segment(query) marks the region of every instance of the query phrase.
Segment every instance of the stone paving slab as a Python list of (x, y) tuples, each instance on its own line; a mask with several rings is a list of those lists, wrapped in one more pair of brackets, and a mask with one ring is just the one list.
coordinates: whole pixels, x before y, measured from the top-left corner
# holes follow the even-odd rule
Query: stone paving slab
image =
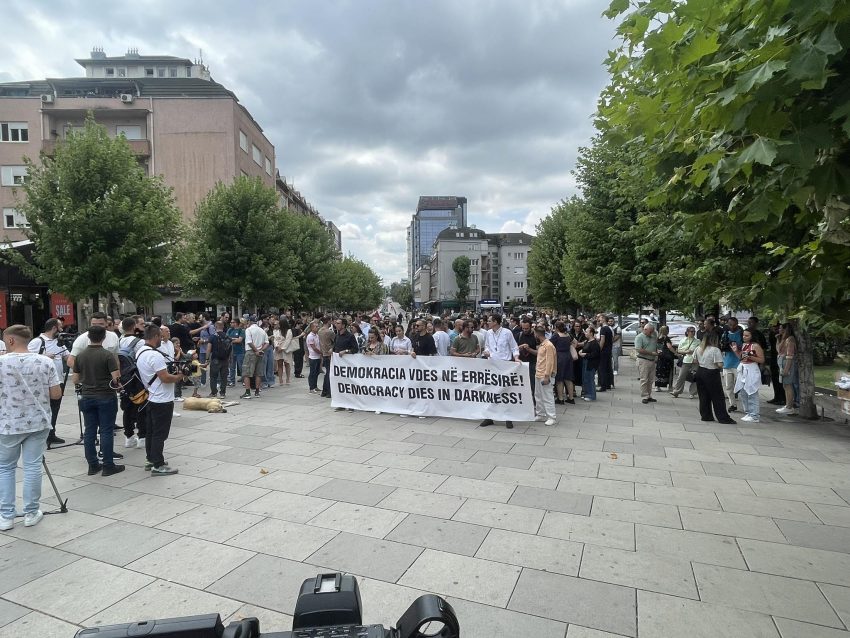
[[(517, 422), (514, 430), (450, 418), (409, 419), (389, 414), (334, 412), (327, 401), (308, 394), (304, 380), (270, 390), (219, 415), (179, 410), (165, 454), (181, 474), (153, 479), (143, 471), (143, 450), (121, 448), (128, 470), (112, 477), (88, 476), (80, 446), (51, 450), (46, 458), (70, 511), (27, 529), (21, 525), (0, 534), (0, 637), (69, 636), (80, 626), (218, 611), (224, 619), (259, 615), (265, 631), (288, 629), (301, 580), (329, 570), (344, 570), (359, 576), (366, 620), (391, 625), (415, 597), (428, 590), (448, 597), (457, 608), (464, 636), (534, 635), (549, 638), (712, 636), (850, 638), (850, 430), (833, 424), (803, 423), (765, 413), (759, 425), (700, 423), (696, 402), (657, 393), (658, 403), (646, 406), (639, 401), (631, 362), (623, 358), (616, 391), (600, 394), (596, 403), (559, 406), (557, 426)], [(60, 412), (59, 433), (72, 438), (79, 429), (73, 396), (68, 396)], [(51, 486), (44, 480), (44, 507), (55, 507)]]

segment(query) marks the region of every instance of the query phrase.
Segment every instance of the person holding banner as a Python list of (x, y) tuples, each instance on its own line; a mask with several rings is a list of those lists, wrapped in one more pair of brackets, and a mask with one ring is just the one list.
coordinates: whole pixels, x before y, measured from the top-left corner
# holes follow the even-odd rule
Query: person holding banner
[(479, 356), (481, 349), (477, 337), (472, 335), (472, 322), (468, 320), (461, 320), (460, 332), (455, 338), (451, 345), (450, 352), (452, 356), (475, 358)]
[(554, 346), (545, 336), (546, 331), (543, 326), (538, 325), (534, 330), (535, 337), (537, 341), (537, 358), (535, 370), (536, 382), (534, 392), (536, 400), (536, 412), (543, 411), (543, 415), (536, 415), (537, 420), (546, 416), (545, 425), (550, 426), (555, 425), (556, 413), (554, 399), (554, 394), (552, 390), (557, 369), (557, 354)]
[(428, 333), (428, 324), (421, 318), (416, 321), (414, 330), (411, 334), (410, 338), (413, 348), (411, 355), (415, 358), (417, 356), (433, 356), (437, 355), (437, 348), (433, 336)]
[(390, 343), (389, 352), (396, 355), (410, 355), (413, 351), (413, 346), (411, 340), (406, 336), (405, 336), (403, 327), (400, 324), (395, 326), (395, 337), (393, 337)]
[[(519, 349), (513, 334), (510, 329), (502, 327), (502, 316), (495, 314), (490, 316), (489, 321), (490, 329), (485, 332), (485, 346), (483, 354), (483, 358), (490, 358), (499, 360), (520, 362), (519, 357)], [(480, 423), (480, 427), (486, 427), (494, 424), (493, 419), (485, 419)], [(512, 421), (508, 420), (506, 423), (506, 428), (511, 430), (514, 426)]]

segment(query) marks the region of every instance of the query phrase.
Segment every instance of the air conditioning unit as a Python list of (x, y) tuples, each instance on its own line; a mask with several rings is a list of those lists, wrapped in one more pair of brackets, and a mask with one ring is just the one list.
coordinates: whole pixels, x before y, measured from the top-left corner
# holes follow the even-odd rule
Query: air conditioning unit
[(120, 94), (120, 99), (122, 103), (125, 103), (130, 104), (134, 102), (134, 95), (132, 94)]
[(44, 104), (53, 104), (55, 100), (55, 98), (53, 94), (42, 94), (41, 97), (41, 102)]

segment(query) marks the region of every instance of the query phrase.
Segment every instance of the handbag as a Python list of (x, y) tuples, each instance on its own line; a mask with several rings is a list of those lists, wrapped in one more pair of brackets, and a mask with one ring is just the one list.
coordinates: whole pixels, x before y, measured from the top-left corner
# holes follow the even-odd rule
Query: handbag
[(300, 344), (298, 339), (293, 337), (291, 331), (286, 334), (289, 338), (289, 343), (283, 348), (284, 352), (290, 354), (296, 351), (300, 348)]
[(692, 367), (693, 368), (689, 369), (687, 373), (685, 378), (688, 383), (695, 383), (696, 381), (696, 369)]

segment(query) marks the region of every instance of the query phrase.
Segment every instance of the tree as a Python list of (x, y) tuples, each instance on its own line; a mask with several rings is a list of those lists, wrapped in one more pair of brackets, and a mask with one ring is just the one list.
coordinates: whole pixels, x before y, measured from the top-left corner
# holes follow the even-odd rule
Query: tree
[(581, 204), (577, 197), (561, 202), (552, 208), (551, 213), (537, 224), (534, 242), (528, 256), (529, 288), (529, 296), (533, 298), (536, 304), (542, 306), (550, 306), (557, 310), (564, 310), (575, 306), (575, 302), (568, 293), (561, 268), (563, 257), (566, 251), (566, 239), (567, 227), (574, 212)]
[(202, 293), (210, 301), (229, 304), (243, 302), (249, 305), (268, 305), (289, 306), (297, 300), (299, 291), (296, 275), (300, 266), (292, 252), (287, 249), (288, 235), (295, 227), (288, 214), (278, 208), (276, 192), (259, 179), (241, 176), (228, 185), (219, 183), (197, 207), (190, 243), (190, 288)]
[(400, 282), (393, 282), (389, 287), (387, 295), (404, 308), (412, 308), (413, 298), (412, 289), (410, 283), (406, 281)]
[(158, 177), (147, 177), (123, 137), (112, 138), (89, 114), (83, 131), (69, 134), (66, 140), (56, 145), (53, 157), (42, 154), (39, 164), (26, 157), (28, 177), (23, 189), (27, 198), (18, 205), (30, 225), (24, 232), (34, 245), (31, 262), (26, 262), (14, 251), (6, 251), (6, 256), (31, 277), (74, 300), (114, 293), (141, 303), (150, 303), (157, 296), (157, 286), (180, 278), (183, 225), (171, 191)]
[[(850, 312), (850, 202), (850, 89), (846, 81), (850, 68), (850, 4), (831, 0), (806, 3), (788, 0), (644, 1), (622, 18), (619, 32), (623, 41), (607, 60), (613, 78), (601, 97), (597, 126), (612, 143), (639, 138), (645, 147), (631, 174), (659, 185), (646, 202), (683, 212), (682, 223), (700, 238), (695, 250), (706, 252), (721, 248), (742, 256), (755, 242), (770, 263), (728, 286), (747, 306), (769, 306), (819, 331), (847, 331)], [(801, 372), (802, 413), (815, 415), (809, 357), (804, 356)], [(614, 0), (607, 14), (613, 18), (629, 10), (629, 0)], [(803, 334), (801, 354), (805, 355), (806, 338)]]
[(292, 274), (297, 282), (297, 292), (294, 298), (294, 305), (299, 308), (311, 309), (329, 303), (328, 266), (339, 258), (333, 239), (323, 224), (316, 218), (283, 211), (286, 228), (285, 241), (281, 248), (294, 256), (295, 270)]
[(457, 288), (456, 297), (461, 308), (465, 304), (468, 298), (470, 290), (469, 285), (471, 261), (467, 256), (459, 256), (452, 261), (452, 268), (455, 274)]
[(353, 310), (362, 309), (374, 309), (380, 305), (383, 297), (383, 288), (381, 280), (375, 272), (366, 264), (350, 255), (344, 259), (334, 262), (330, 270), (332, 284), (330, 288), (331, 294), (331, 300), (330, 305), (339, 309)]

